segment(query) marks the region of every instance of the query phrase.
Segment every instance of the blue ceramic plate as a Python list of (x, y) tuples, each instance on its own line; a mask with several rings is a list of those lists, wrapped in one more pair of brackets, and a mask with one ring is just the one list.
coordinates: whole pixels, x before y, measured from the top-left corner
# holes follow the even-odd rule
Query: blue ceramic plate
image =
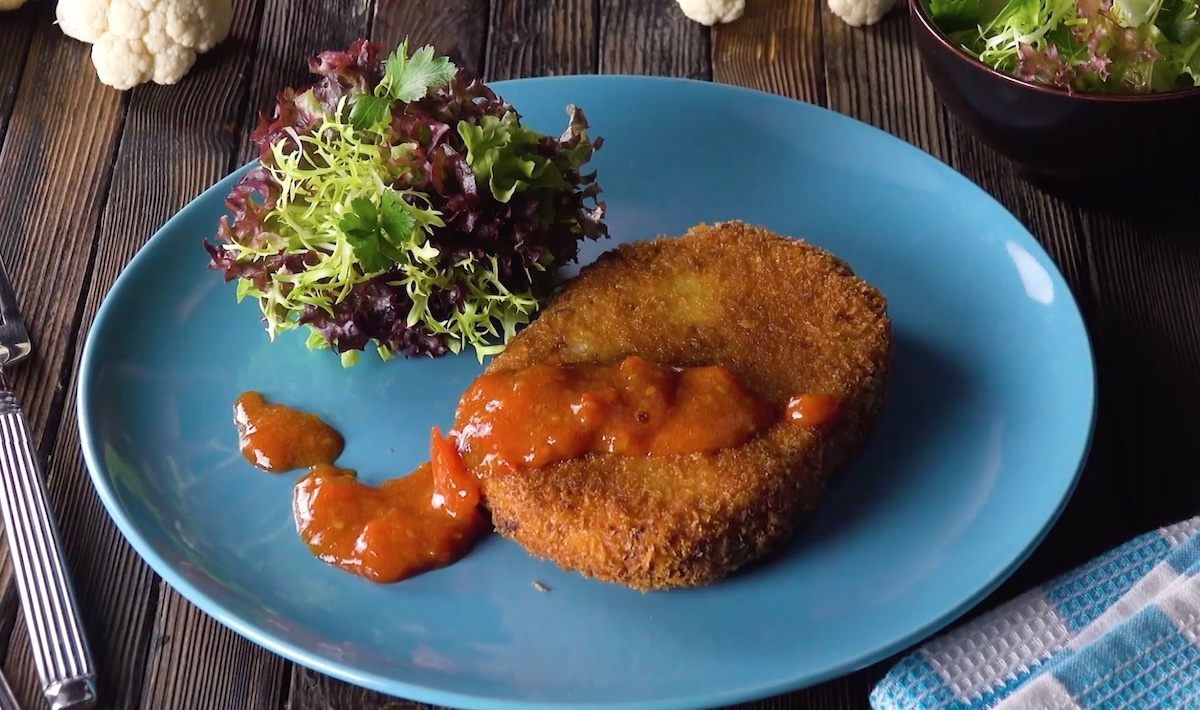
[(426, 458), (429, 426), (449, 427), (457, 398), (481, 368), (473, 356), (381, 362), (370, 356), (346, 370), (328, 352), (308, 352), (298, 331), (270, 344), (253, 304), (235, 305), (234, 288), (209, 268), (200, 241), (214, 232), (233, 175), (193, 201), (148, 242), (111, 289), (86, 340), (78, 403), (83, 449), (95, 486), (116, 524), (157, 573), (201, 609), (248, 638), (304, 665), (368, 688), (429, 703), (479, 709), (536, 706), (659, 708), (713, 707), (787, 691), (859, 669), (937, 631), (992, 590), (1039, 542), (1070, 494), (1088, 448), (1094, 412), (1094, 372), (1087, 336), (1073, 297), (1052, 262), (1017, 220), (973, 184), (926, 154), (880, 131), (817, 107), (733, 87), (678, 80), (608, 76), (549, 78), (495, 84), (537, 129), (556, 134), (565, 126), (565, 104), (580, 104), (605, 144), (594, 160), (607, 199), (612, 240), (586, 249), (585, 262), (619, 241), (682, 232), (695, 223), (737, 218), (808, 240), (836, 252), (888, 297), (898, 343), (893, 384), (874, 438), (788, 548), (770, 562), (708, 588), (645, 594), (567, 574), (494, 535), (457, 565), (393, 586), (378, 586), (327, 566), (310, 556), (294, 531), (290, 510), (291, 476), (254, 471), (239, 455), (230, 407), (244, 389), (320, 414), (348, 436), (341, 463), (372, 482), (406, 473)]

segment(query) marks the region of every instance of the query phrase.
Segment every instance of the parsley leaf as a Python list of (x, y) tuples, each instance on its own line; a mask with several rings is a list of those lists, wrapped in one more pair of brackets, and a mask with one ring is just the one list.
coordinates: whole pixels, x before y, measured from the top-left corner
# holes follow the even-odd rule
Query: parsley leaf
[(384, 245), (381, 238), (379, 217), (376, 207), (370, 200), (360, 197), (351, 201), (352, 212), (345, 214), (339, 224), (346, 237), (362, 270), (366, 273), (372, 273), (382, 271), (388, 267), (393, 260), (384, 253)]
[(416, 217), (410, 212), (411, 208), (400, 200), (392, 189), (383, 193), (378, 207), (368, 199), (361, 197), (353, 199), (350, 204), (352, 211), (343, 216), (339, 225), (352, 249), (355, 257), (364, 273), (373, 273), (387, 270), (394, 264), (407, 262), (406, 254), (418, 225)]
[(389, 191), (384, 193), (379, 210), (381, 227), (392, 239), (396, 243), (406, 243), (411, 236), (417, 220), (399, 204), (394, 192)]
[(443, 86), (449, 83), (457, 73), (457, 67), (446, 57), (435, 57), (434, 48), (428, 44), (415, 51), (412, 56), (408, 57), (408, 40), (407, 37), (385, 61), (385, 74), (377, 88), (376, 95), (404, 102), (412, 102), (424, 98), (431, 88)]
[(408, 41), (406, 38), (385, 61), (385, 73), (373, 93), (357, 94), (350, 98), (351, 107), (350, 122), (355, 130), (364, 131), (379, 128), (388, 121), (393, 102), (410, 102), (425, 98), (430, 89), (446, 85), (453, 79), (457, 72), (457, 67), (446, 57), (435, 57), (433, 47), (429, 45), (420, 48), (410, 57), (408, 53)]

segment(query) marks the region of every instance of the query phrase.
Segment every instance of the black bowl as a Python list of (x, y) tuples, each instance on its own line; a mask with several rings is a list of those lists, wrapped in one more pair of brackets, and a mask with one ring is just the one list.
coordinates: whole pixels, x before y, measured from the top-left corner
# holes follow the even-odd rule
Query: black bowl
[(1111, 192), (1113, 187), (1144, 187), (1183, 181), (1193, 185), (1200, 177), (1200, 87), (1149, 95), (1082, 94), (1038, 85), (993, 70), (952, 43), (935, 27), (921, 0), (909, 0), (909, 15), (924, 69), (940, 100), (982, 143), (1013, 162), (1021, 175), (1039, 184), (1080, 191)]

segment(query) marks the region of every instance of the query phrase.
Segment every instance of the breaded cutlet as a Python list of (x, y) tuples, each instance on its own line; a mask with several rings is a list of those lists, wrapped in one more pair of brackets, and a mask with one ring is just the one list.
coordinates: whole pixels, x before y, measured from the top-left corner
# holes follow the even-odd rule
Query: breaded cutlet
[(534, 365), (557, 353), (563, 363), (616, 363), (632, 353), (658, 363), (679, 366), (722, 365), (781, 410), (794, 394), (823, 393), (840, 399), (836, 420), (826, 429), (805, 428), (782, 418), (747, 443), (710, 454), (646, 457), (594, 454), (514, 474), (482, 478), (483, 494), (497, 531), (534, 554), (589, 577), (646, 591), (709, 584), (780, 547), (817, 503), (829, 479), (860, 448), (879, 411), (889, 377), (893, 344), (884, 295), (853, 274), (846, 262), (817, 247), (738, 222), (696, 226), (679, 238), (662, 237), (617, 247), (587, 267), (488, 365), (488, 372)]

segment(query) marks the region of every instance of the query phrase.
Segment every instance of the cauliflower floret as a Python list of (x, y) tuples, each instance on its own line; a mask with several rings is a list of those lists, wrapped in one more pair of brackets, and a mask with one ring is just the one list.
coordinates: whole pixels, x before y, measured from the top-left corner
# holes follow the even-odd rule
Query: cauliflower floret
[(894, 7), (896, 0), (828, 0), (828, 4), (831, 11), (849, 25), (854, 26), (870, 25), (876, 23)]
[(699, 23), (710, 26), (719, 23), (726, 23), (734, 21), (742, 16), (745, 6), (745, 0), (676, 0), (685, 15), (690, 19)]
[(92, 60), (100, 81), (117, 89), (124, 90), (149, 81), (165, 85), (177, 83), (194, 65), (197, 54), (207, 51), (227, 36), (231, 27), (233, 15), (232, 0), (59, 0), (56, 12), (58, 24), (66, 35), (92, 44)]

